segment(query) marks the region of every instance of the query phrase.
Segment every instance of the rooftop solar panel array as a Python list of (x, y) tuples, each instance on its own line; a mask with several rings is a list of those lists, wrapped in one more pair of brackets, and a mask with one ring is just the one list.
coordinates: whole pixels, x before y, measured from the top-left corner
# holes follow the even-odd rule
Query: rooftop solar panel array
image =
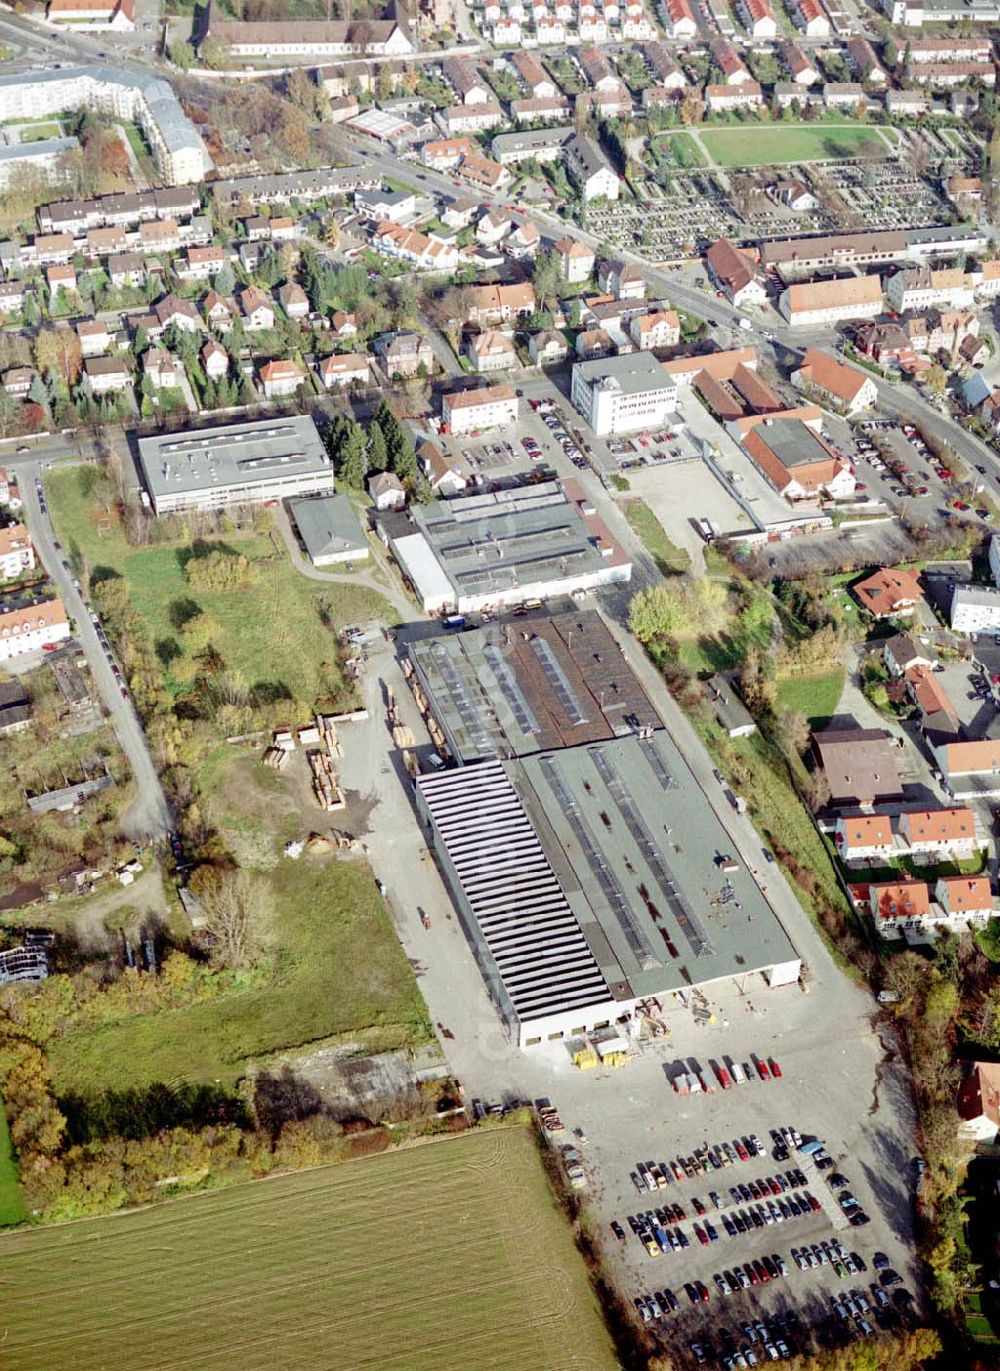
[(475, 766), (418, 778), (418, 789), (461, 887), (462, 894), (494, 962), (506, 995), (522, 1022), (609, 1003), (613, 997), (511, 781), (498, 761), (485, 761)]

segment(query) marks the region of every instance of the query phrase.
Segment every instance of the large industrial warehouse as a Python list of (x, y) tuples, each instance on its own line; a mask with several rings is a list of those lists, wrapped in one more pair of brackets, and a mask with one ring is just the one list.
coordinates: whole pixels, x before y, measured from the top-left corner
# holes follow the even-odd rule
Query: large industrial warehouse
[[(417, 779), (417, 805), (491, 994), (514, 1039), (525, 1048), (598, 1030), (636, 1025), (638, 1006), (727, 980), (779, 986), (797, 981), (802, 966), (794, 948), (627, 665), (598, 614), (575, 611), (549, 618), (538, 614), (519, 621), (509, 639), (498, 639), (493, 628), (409, 644), (415, 677), (459, 766)], [(609, 711), (609, 681), (624, 705)], [(592, 676), (581, 669), (588, 656), (596, 658)]]
[(164, 515), (190, 508), (215, 509), (242, 503), (262, 502), (294, 496), (333, 492), (333, 468), (313, 419), (307, 415), (287, 417), (160, 434), (138, 440), (138, 454), (143, 484), (156, 515)]

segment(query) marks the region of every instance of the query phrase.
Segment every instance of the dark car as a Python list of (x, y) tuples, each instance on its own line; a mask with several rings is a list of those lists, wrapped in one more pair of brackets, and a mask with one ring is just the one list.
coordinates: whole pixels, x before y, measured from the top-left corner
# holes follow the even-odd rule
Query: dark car
[(902, 1278), (898, 1273), (891, 1269), (883, 1269), (879, 1278), (882, 1286), (889, 1288), (902, 1285)]
[(613, 1234), (620, 1242), (624, 1242), (626, 1236), (621, 1224), (616, 1221), (613, 1221), (610, 1226)]
[(878, 1271), (886, 1270), (890, 1265), (890, 1260), (886, 1253), (880, 1252), (876, 1252), (873, 1257), (873, 1268)]

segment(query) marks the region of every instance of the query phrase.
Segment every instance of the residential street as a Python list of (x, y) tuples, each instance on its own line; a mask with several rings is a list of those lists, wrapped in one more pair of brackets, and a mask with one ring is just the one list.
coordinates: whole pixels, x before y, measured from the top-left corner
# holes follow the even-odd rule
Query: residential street
[(64, 553), (57, 549), (49, 516), (41, 514), (35, 482), (42, 470), (36, 461), (18, 465), (24, 518), (40, 559), (48, 570), (75, 628), (75, 636), (83, 648), (113, 728), (131, 767), (138, 793), (123, 818), (123, 828), (128, 835), (138, 840), (156, 840), (166, 835), (173, 826), (171, 810), (160, 782), (142, 725), (130, 700), (124, 698), (100, 643), (86, 603), (74, 584), (73, 576), (64, 564)]

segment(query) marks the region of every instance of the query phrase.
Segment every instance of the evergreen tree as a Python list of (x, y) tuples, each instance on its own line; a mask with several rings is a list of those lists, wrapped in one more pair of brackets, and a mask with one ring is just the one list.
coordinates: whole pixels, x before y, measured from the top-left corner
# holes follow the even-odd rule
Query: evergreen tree
[(352, 487), (361, 489), (367, 473), (367, 457), (365, 433), (360, 425), (352, 423), (340, 447), (338, 455), (339, 462), (338, 471), (341, 480)]
[(369, 470), (373, 472), (384, 472), (388, 465), (388, 454), (386, 440), (380, 424), (374, 420), (370, 427), (368, 435), (368, 462)]

